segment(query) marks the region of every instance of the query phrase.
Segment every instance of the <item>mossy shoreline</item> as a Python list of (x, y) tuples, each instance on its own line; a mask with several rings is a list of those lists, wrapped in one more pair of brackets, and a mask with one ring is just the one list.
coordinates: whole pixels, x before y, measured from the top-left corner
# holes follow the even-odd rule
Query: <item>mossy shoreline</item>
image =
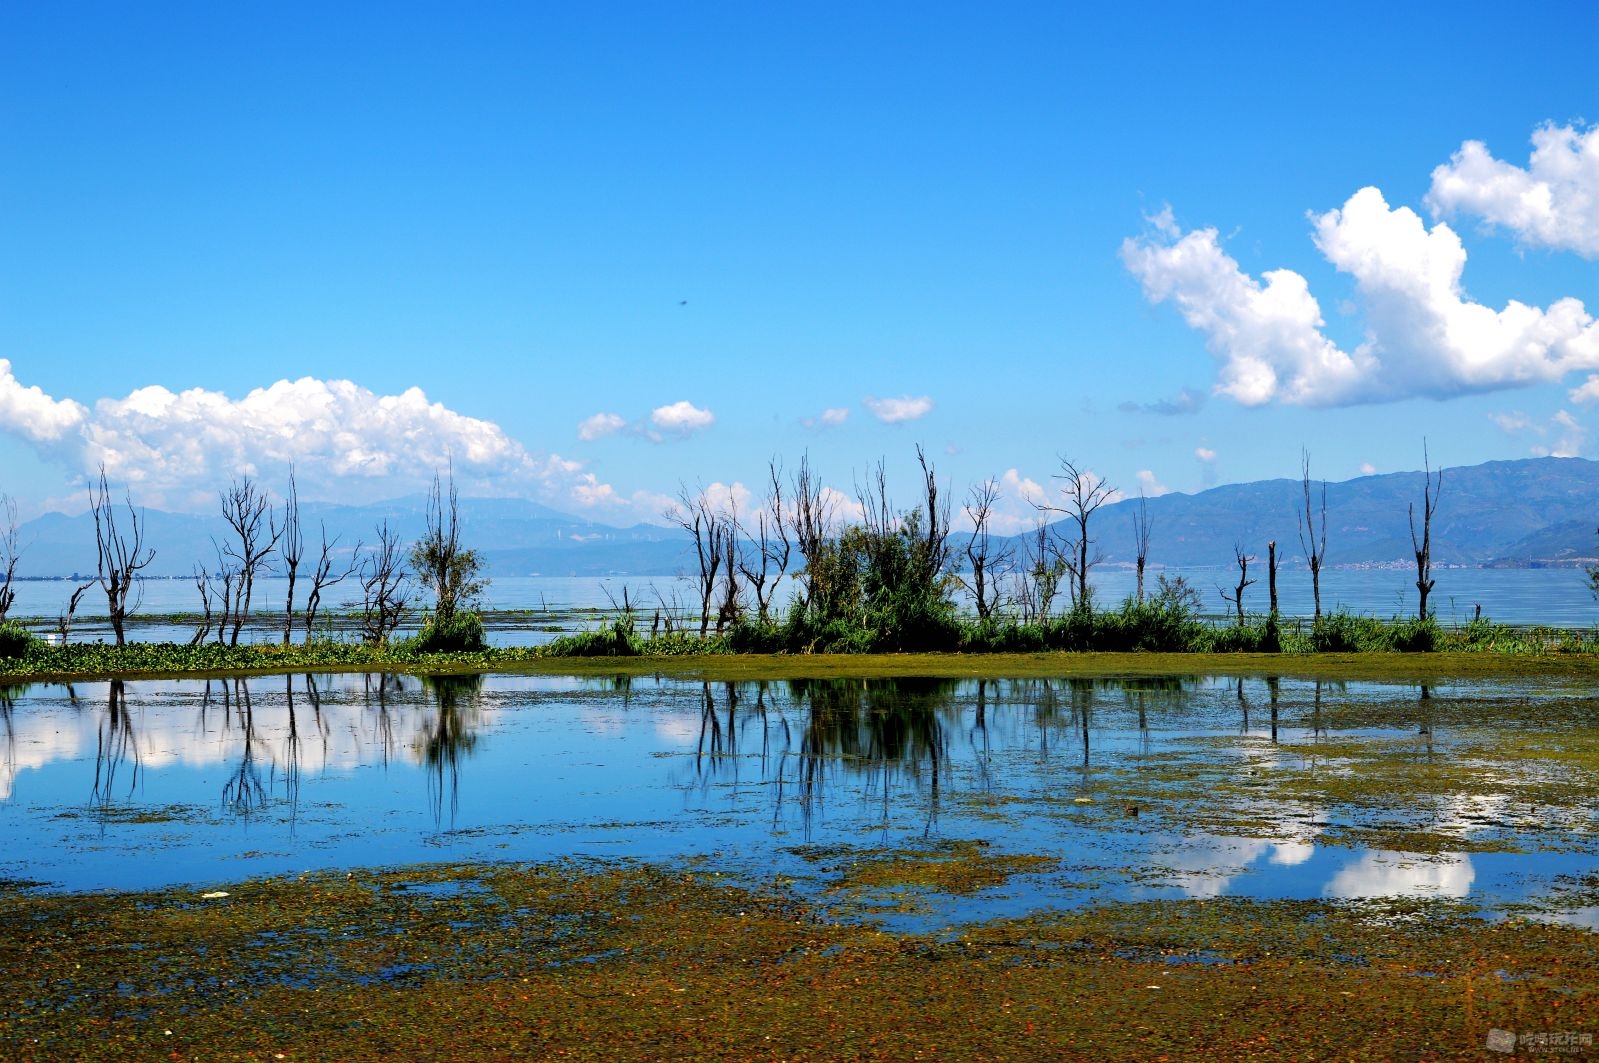
[(0, 1046), (8, 1059), (841, 1059), (1180, 1059), (1452, 1058), (1481, 1056), (1491, 1030), (1592, 1034), (1599, 1026), (1599, 951), (1585, 930), (1514, 920), (1491, 922), (1447, 901), (1257, 902), (1227, 899), (1116, 904), (909, 934), (845, 920), (793, 897), (780, 883), (738, 882), (711, 867), (569, 861), (543, 865), (450, 865), (342, 872), (155, 893), (48, 895), (13, 886), (0, 891)]
[(712, 681), (921, 676), (933, 678), (1045, 678), (1116, 675), (1159, 675), (1270, 676), (1412, 683), (1519, 677), (1599, 679), (1599, 654), (1506, 654), (1476, 651), (1410, 653), (1195, 653), (1099, 652), (808, 654), (687, 654), (617, 657), (550, 657), (530, 648), (492, 649), (475, 653), (394, 653), (383, 648), (346, 644), (309, 647), (273, 645), (195, 648), (141, 643), (121, 647), (92, 645), (49, 649), (20, 658), (0, 658), (0, 682), (20, 683), (136, 679), (241, 677), (303, 673), (374, 672), (421, 675), (462, 674), (509, 674), (653, 676)]

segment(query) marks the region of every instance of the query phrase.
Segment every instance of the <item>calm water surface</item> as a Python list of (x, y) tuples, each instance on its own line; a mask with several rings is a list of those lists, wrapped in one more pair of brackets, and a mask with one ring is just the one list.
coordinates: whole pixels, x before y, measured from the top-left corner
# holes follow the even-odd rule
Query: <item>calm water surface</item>
[[(1553, 916), (1599, 927), (1599, 908), (1566, 899), (1570, 884), (1599, 881), (1599, 828), (1589, 779), (1577, 781), (1572, 807), (1531, 817), (1507, 791), (1436, 795), (1401, 814), (1409, 828), (1462, 843), (1423, 853), (1326, 843), (1326, 832), (1385, 824), (1396, 814), (1345, 802), (1264, 804), (1244, 828), (1206, 829), (1203, 794), (1126, 800), (1152, 771), (1181, 762), (1245, 784), (1254, 773), (1319, 763), (1347, 742), (1397, 743), (1403, 757), (1449, 759), (1447, 717), (1417, 736), (1418, 688), (1367, 684), (1334, 687), (1293, 680), (871, 681), (710, 685), (673, 680), (487, 676), (432, 679), (359, 674), (202, 681), (137, 681), (8, 688), (0, 702), (0, 876), (69, 889), (189, 886), (320, 869), (445, 860), (714, 856), (714, 867), (790, 878), (821, 893), (843, 866), (880, 847), (923, 851), (974, 839), (992, 851), (1049, 855), (1060, 865), (984, 895), (981, 915), (1012, 914), (1103, 899), (1232, 895), (1259, 897), (1442, 896), (1497, 909), (1526, 902), (1559, 909)], [(1598, 725), (1582, 692), (1477, 686), (1428, 690), (1429, 704), (1564, 704), (1559, 723), (1587, 742)], [(1472, 840), (1492, 836), (1523, 852), (1473, 852)]]

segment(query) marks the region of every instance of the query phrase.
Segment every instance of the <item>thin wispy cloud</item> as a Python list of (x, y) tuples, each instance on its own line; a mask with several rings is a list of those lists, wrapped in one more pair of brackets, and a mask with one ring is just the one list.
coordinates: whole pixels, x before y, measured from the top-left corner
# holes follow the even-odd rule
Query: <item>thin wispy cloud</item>
[(1183, 387), (1172, 398), (1143, 403), (1132, 401), (1124, 401), (1118, 405), (1118, 410), (1124, 413), (1145, 413), (1163, 416), (1178, 416), (1198, 413), (1205, 404), (1206, 396), (1203, 392)]

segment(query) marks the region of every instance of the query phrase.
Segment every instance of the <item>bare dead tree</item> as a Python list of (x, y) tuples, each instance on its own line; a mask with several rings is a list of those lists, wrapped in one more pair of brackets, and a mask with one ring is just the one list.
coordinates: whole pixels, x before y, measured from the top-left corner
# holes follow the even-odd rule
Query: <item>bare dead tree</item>
[(1016, 580), (1018, 597), (1024, 622), (1037, 622), (1047, 619), (1058, 592), (1060, 581), (1066, 574), (1066, 563), (1058, 541), (1046, 520), (1040, 516), (1031, 532), (1024, 541), (1021, 571)]
[(1224, 588), (1218, 588), (1224, 601), (1234, 606), (1239, 626), (1244, 626), (1245, 620), (1243, 601), (1245, 589), (1258, 581), (1248, 578), (1247, 572), (1249, 563), (1256, 559), (1251, 555), (1247, 555), (1241, 545), (1235, 545), (1235, 559), (1240, 571), (1239, 581), (1231, 594)]
[(142, 599), (142, 587), (130, 607), (129, 593), (142, 582), (139, 572), (150, 564), (155, 555), (153, 548), (144, 547), (143, 540), (145, 522), (143, 511), (134, 509), (130, 493), (124, 495), (129, 517), (126, 528), (119, 527), (103, 463), (96, 482), (90, 485), (90, 504), (96, 531), (98, 581), (107, 595), (109, 620), (118, 646), (125, 645), (125, 624), (127, 616), (137, 609)]
[(321, 542), (319, 558), (311, 573), (311, 586), (305, 612), (304, 638), (307, 645), (312, 641), (315, 622), (323, 591), (341, 582), (359, 569), (361, 562), (362, 543), (358, 542), (350, 557), (348, 564), (335, 574), (333, 551), (339, 540), (338, 535), (330, 542), (326, 535), (325, 522), (321, 522)]
[(675, 504), (663, 514), (692, 537), (698, 563), (697, 585), (701, 608), (700, 636), (704, 638), (709, 632), (712, 602), (724, 554), (722, 539), (724, 524), (714, 509), (707, 490), (702, 487), (697, 494), (691, 494), (686, 485), (681, 485)]
[(363, 563), (360, 576), (363, 599), (362, 629), (364, 640), (373, 645), (384, 645), (402, 621), (411, 596), (410, 575), (404, 567), (404, 552), (397, 533), (384, 520), (377, 525), (377, 543)]
[[(769, 620), (772, 597), (785, 573), (790, 559), (791, 550), (783, 499), (783, 488), (780, 465), (774, 458), (769, 464), (769, 491), (764, 506), (756, 512), (756, 526), (750, 536), (753, 548), (740, 565), (740, 569), (755, 598), (758, 618), (763, 623)], [(741, 528), (736, 534), (746, 534)]]
[(56, 629), (63, 645), (68, 642), (75, 617), (75, 613), (83, 595), (96, 584), (96, 580), (90, 580), (76, 586), (70, 596), (67, 610), (57, 616)]
[(716, 631), (720, 633), (737, 621), (743, 610), (741, 602), (742, 587), (739, 581), (743, 565), (743, 555), (747, 553), (742, 547), (736, 498), (729, 487), (727, 511), (717, 517), (721, 525), (720, 542), (723, 555), (721, 600), (717, 612)]
[(806, 454), (802, 456), (793, 481), (793, 511), (789, 518), (795, 544), (805, 564), (805, 609), (810, 610), (821, 604), (818, 599), (827, 597), (828, 589), (819, 579), (819, 563), (826, 548), (834, 515), (832, 500), (811, 468)]
[(1063, 456), (1060, 460), (1061, 472), (1054, 477), (1064, 481), (1062, 489), (1063, 503), (1060, 507), (1045, 503), (1040, 508), (1063, 514), (1076, 525), (1076, 537), (1069, 542), (1068, 570), (1073, 578), (1073, 604), (1087, 607), (1091, 602), (1088, 580), (1090, 568), (1101, 560), (1099, 556), (1090, 557), (1091, 539), (1088, 532), (1091, 515), (1114, 496), (1115, 490), (1107, 481)]
[(196, 646), (204, 642), (214, 627), (213, 595), (210, 576), (202, 564), (196, 563), (193, 573), (193, 580), (200, 595), (202, 610), (201, 622), (189, 643), (190, 646)]
[(1279, 611), (1278, 604), (1276, 540), (1268, 541), (1268, 577), (1269, 599), (1269, 614), (1273, 619), (1277, 618)]
[(1435, 585), (1435, 581), (1431, 576), (1431, 555), (1430, 528), (1441, 491), (1442, 469), (1438, 470), (1435, 483), (1430, 464), (1430, 456), (1424, 439), (1424, 513), (1421, 538), (1417, 538), (1414, 517), (1414, 504), (1410, 504), (1408, 512), (1410, 529), (1417, 569), (1416, 587), (1419, 593), (1418, 618), (1425, 620), (1429, 615), (1427, 605), (1429, 595)]
[(303, 554), (303, 538), (295, 472), (291, 464), (288, 480), (288, 492), (284, 501), (284, 518), (280, 551), (284, 566), (287, 583), (285, 599), (282, 643), (287, 646), (291, 640), (294, 617), (294, 600), (298, 570)]
[(1015, 551), (1007, 544), (995, 544), (990, 531), (994, 508), (1001, 496), (999, 481), (990, 478), (970, 488), (963, 510), (974, 527), (965, 548), (969, 577), (962, 577), (962, 583), (972, 596), (980, 622), (991, 619), (999, 607), (1003, 577), (1011, 570)]
[(242, 628), (249, 619), (255, 578), (281, 537), (284, 529), (276, 525), (274, 509), (266, 495), (249, 477), (231, 482), (228, 492), (219, 492), (223, 516), (237, 540), (228, 542), (223, 548), (224, 554), (236, 563), (237, 581), (232, 610), (230, 644), (237, 646)]
[(196, 582), (207, 603), (205, 609), (208, 614), (215, 613), (217, 645), (226, 645), (229, 625), (240, 609), (242, 593), (242, 579), (238, 568), (231, 563), (225, 547), (212, 541), (217, 557), (215, 572)]
[(1136, 567), (1136, 586), (1137, 602), (1142, 605), (1145, 599), (1145, 574), (1152, 523), (1147, 512), (1147, 499), (1140, 490), (1138, 506), (1133, 513), (1133, 526), (1135, 545)]
[(1312, 505), (1309, 450), (1302, 450), (1302, 478), (1304, 513), (1299, 522), (1299, 534), (1302, 547), (1307, 555), (1312, 578), (1314, 610), (1313, 621), (1319, 621), (1321, 613), (1320, 578), (1326, 551), (1326, 484), (1323, 480), (1320, 485), (1320, 504), (1319, 523)]
[(941, 498), (934, 468), (927, 461), (923, 447), (918, 443), (916, 450), (918, 463), (922, 474), (924, 523), (922, 550), (918, 558), (924, 570), (918, 574), (919, 585), (931, 588), (938, 585), (944, 578), (949, 565), (949, 549), (947, 544), (950, 527), (950, 506), (947, 498)]
[(15, 500), (7, 495), (0, 495), (0, 622), (4, 622), (15, 599), (15, 593), (12, 585), (21, 552), (17, 505)]

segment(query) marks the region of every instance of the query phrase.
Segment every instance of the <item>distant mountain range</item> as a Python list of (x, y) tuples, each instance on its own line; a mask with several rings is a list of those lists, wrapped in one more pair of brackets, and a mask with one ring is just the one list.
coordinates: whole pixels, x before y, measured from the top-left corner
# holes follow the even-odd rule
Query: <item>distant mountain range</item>
[[(1441, 492), (1432, 528), (1433, 563), (1454, 566), (1519, 566), (1570, 565), (1599, 560), (1599, 462), (1576, 458), (1538, 458), (1443, 469)], [(1302, 481), (1282, 479), (1218, 487), (1192, 495), (1173, 493), (1146, 500), (1151, 524), (1149, 563), (1178, 568), (1234, 564), (1234, 544), (1264, 560), (1268, 541), (1276, 540), (1280, 563), (1301, 565), (1308, 560), (1299, 535), (1305, 512)], [(1408, 510), (1414, 504), (1420, 533), (1424, 473), (1419, 471), (1362, 477), (1326, 485), (1326, 564), (1333, 566), (1377, 566), (1414, 563)], [(1089, 531), (1108, 563), (1131, 563), (1135, 558), (1132, 515), (1138, 504), (1136, 498), (1106, 506), (1097, 513)], [(1319, 517), (1321, 484), (1312, 481), (1312, 501)]]
[[(1433, 529), (1433, 558), (1438, 565), (1493, 566), (1571, 565), (1599, 560), (1599, 462), (1573, 458), (1541, 458), (1446, 469)], [(620, 528), (596, 523), (523, 499), (461, 499), (465, 543), (482, 552), (491, 575), (670, 575), (697, 570), (689, 538), (679, 529), (643, 524)], [(1304, 563), (1299, 533), (1304, 504), (1301, 481), (1284, 479), (1223, 486), (1192, 494), (1171, 493), (1146, 500), (1152, 528), (1149, 563), (1173, 569), (1232, 565), (1235, 544), (1261, 559), (1274, 538), (1284, 566)], [(1327, 565), (1374, 566), (1413, 563), (1407, 508), (1422, 503), (1422, 472), (1370, 476), (1327, 485)], [(386, 519), (404, 542), (415, 541), (425, 528), (426, 497), (418, 495), (367, 507), (303, 503), (302, 520), (308, 557), (315, 559), (323, 525), (345, 557), (359, 541), (373, 542), (377, 523)], [(91, 517), (56, 514), (29, 521), (19, 529), (24, 549), (19, 577), (63, 577), (95, 571), (94, 529)], [(146, 510), (146, 543), (157, 551), (149, 576), (187, 576), (198, 563), (217, 568), (215, 542), (226, 540), (221, 516), (195, 516)], [(1139, 502), (1134, 498), (1102, 507), (1092, 518), (1089, 532), (1107, 564), (1130, 564), (1134, 559), (1132, 515)], [(1313, 484), (1313, 499), (1319, 508), (1319, 484)]]

